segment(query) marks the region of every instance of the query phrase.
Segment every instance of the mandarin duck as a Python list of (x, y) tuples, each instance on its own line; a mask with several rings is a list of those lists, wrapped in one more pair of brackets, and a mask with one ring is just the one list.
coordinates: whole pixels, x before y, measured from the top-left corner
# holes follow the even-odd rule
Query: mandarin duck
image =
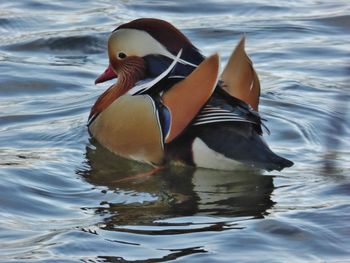
[(234, 50), (221, 74), (219, 69), (220, 59), (218, 53), (205, 58), (185, 35), (168, 22), (158, 19), (142, 18), (121, 25), (112, 32), (108, 40), (109, 67), (96, 79), (95, 84), (117, 78), (117, 82), (108, 88), (97, 100), (91, 110), (88, 123), (89, 132), (101, 145), (118, 155), (150, 164), (157, 167), (169, 164), (180, 164), (214, 169), (233, 170), (240, 164), (270, 171), (292, 166), (293, 162), (277, 155), (269, 148), (262, 136), (263, 121), (258, 112), (260, 89), (260, 82), (251, 62), (244, 49), (245, 40), (243, 36)]

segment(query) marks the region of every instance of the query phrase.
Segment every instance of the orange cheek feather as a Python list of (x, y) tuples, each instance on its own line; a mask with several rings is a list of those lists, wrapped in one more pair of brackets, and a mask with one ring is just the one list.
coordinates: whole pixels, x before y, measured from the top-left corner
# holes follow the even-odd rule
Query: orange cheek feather
[(138, 81), (145, 77), (145, 64), (143, 59), (135, 56), (131, 56), (121, 61), (115, 58), (110, 59), (110, 65), (107, 69), (97, 80), (102, 79), (106, 79), (114, 74), (117, 76), (112, 68), (118, 70), (118, 82), (106, 90), (97, 100), (91, 110), (89, 119), (91, 118), (104, 110), (112, 103), (121, 96), (130, 90), (136, 83)]

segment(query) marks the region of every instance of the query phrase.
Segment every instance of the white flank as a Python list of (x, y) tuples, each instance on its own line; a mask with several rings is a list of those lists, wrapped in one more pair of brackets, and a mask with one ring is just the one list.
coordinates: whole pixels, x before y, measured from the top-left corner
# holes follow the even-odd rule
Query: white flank
[(209, 148), (201, 139), (197, 138), (193, 142), (192, 146), (194, 163), (199, 167), (212, 169), (225, 170), (234, 170), (238, 168), (238, 167), (243, 165), (241, 163), (233, 160), (226, 157), (222, 154), (216, 152)]

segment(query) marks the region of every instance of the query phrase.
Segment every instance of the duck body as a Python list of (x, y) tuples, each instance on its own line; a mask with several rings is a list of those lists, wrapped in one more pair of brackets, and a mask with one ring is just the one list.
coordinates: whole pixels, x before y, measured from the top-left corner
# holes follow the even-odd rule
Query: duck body
[[(214, 169), (233, 170), (242, 165), (268, 170), (281, 170), (294, 164), (290, 161), (273, 153), (262, 137), (262, 120), (258, 112), (260, 85), (256, 74), (251, 62), (244, 52), (244, 38), (237, 47), (220, 77), (219, 74), (220, 57), (216, 54), (205, 59), (180, 31), (165, 21), (154, 19), (138, 19), (117, 28), (111, 35), (108, 46), (110, 61), (110, 66), (96, 81), (101, 82), (118, 76), (118, 81), (100, 96), (91, 110), (88, 127), (91, 134), (100, 144), (117, 154), (128, 158), (158, 166), (170, 164), (180, 164)], [(144, 47), (137, 44), (123, 45), (127, 37), (134, 41), (141, 37), (148, 46)], [(163, 43), (166, 39), (161, 30), (176, 37), (171, 44)]]
[[(230, 170), (236, 169), (243, 165), (258, 169), (273, 170), (281, 170), (292, 165), (291, 161), (279, 156), (272, 151), (262, 137), (262, 128), (261, 119), (257, 113), (250, 110), (247, 104), (238, 100), (231, 100), (228, 94), (224, 94), (221, 89), (219, 92), (215, 92), (213, 96), (206, 105), (190, 127), (180, 136), (171, 143), (166, 145), (166, 149), (168, 161), (177, 161), (184, 164), (194, 166), (213, 169)], [(207, 114), (208, 109), (213, 108), (213, 105), (220, 109), (230, 110), (231, 116), (239, 116), (236, 120), (227, 118), (223, 120), (217, 120), (209, 119), (205, 124), (203, 120)], [(229, 102), (223, 103), (223, 96), (227, 96)]]

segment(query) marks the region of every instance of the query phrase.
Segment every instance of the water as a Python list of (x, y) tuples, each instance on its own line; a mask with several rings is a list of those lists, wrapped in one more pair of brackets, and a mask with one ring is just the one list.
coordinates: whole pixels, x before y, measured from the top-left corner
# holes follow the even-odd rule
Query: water
[[(321, 262), (326, 261), (341, 262), (350, 261), (350, 182), (349, 178), (350, 164), (350, 116), (349, 101), (350, 5), (347, 0), (339, 1), (205, 1), (63, 1), (24, 0), (20, 1), (1, 1), (0, 8), (0, 262), (160, 262), (175, 260), (182, 262)], [(122, 181), (125, 177), (148, 171), (149, 167), (119, 158), (90, 142), (86, 124), (89, 110), (96, 98), (109, 85), (93, 86), (94, 80), (107, 66), (106, 43), (107, 36), (117, 25), (140, 17), (154, 17), (166, 19), (176, 25), (207, 55), (219, 50), (224, 63), (242, 32), (247, 36), (247, 50), (254, 62), (262, 83), (261, 112), (272, 132), (266, 139), (275, 151), (295, 162), (295, 166), (280, 173), (244, 171), (227, 172), (173, 167), (153, 176), (138, 180)]]

